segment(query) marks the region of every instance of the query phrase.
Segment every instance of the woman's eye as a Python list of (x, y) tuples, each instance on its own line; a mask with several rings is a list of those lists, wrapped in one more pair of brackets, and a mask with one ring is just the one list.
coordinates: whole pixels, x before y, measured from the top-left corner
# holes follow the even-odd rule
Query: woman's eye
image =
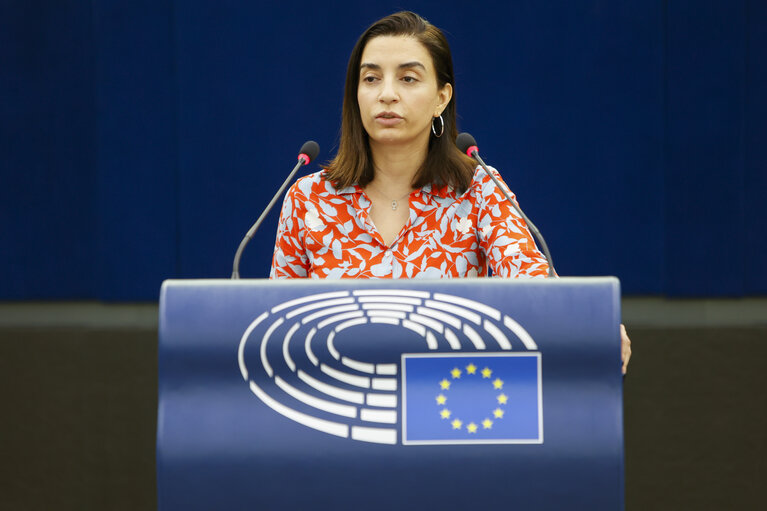
[(369, 83), (373, 83), (376, 79), (376, 77), (374, 76), (365, 76), (364, 78), (363, 76), (363, 81)]
[(413, 83), (417, 81), (417, 80), (415, 77), (411, 76), (405, 76), (404, 78), (403, 76), (403, 81), (405, 81), (407, 83)]

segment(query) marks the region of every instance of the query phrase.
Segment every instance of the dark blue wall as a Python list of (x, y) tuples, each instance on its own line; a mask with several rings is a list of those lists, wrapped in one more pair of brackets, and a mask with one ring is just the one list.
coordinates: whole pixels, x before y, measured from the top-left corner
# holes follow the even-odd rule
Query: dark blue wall
[(94, 45), (90, 7), (86, 2), (26, 2), (0, 3), (0, 299), (90, 297), (98, 293), (98, 277), (94, 267), (100, 259), (96, 248), (98, 241), (96, 222), (100, 215), (98, 185), (100, 169), (96, 157), (97, 137), (94, 70)]
[[(767, 250), (767, 214), (761, 204), (767, 188), (767, 3), (760, 1), (514, 1), (475, 7), (465, 14), (460, 2), (338, 2), (333, 6), (300, 0), (271, 4), (247, 1), (167, 0), (121, 2), (61, 0), (0, 2), (0, 299), (97, 298), (111, 300), (153, 300), (164, 277), (228, 277), (235, 248), (293, 164), (298, 147), (309, 137), (320, 142), (323, 161), (336, 151), (345, 63), (356, 38), (372, 20), (404, 7), (415, 10), (446, 31), (454, 52), (460, 127), (477, 136), (485, 159), (501, 170), (527, 212), (545, 234), (561, 275), (618, 275), (625, 293), (687, 296), (767, 294), (767, 269), (759, 264)], [(268, 273), (277, 215), (276, 210), (245, 252), (242, 275), (262, 278)]]

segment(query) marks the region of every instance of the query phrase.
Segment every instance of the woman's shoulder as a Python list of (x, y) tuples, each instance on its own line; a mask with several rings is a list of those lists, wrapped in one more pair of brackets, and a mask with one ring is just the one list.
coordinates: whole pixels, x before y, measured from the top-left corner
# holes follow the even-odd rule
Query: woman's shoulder
[(338, 192), (331, 182), (326, 179), (326, 170), (321, 170), (299, 178), (290, 188), (288, 192), (288, 196), (301, 196), (306, 199), (314, 199), (331, 194), (335, 196)]
[[(474, 170), (474, 173), (469, 187), (463, 196), (464, 198), (481, 205), (491, 203), (504, 202), (507, 200), (503, 191), (481, 166), (477, 165)], [(493, 175), (502, 188), (506, 190), (511, 198), (515, 199), (516, 196), (498, 171), (493, 166), (488, 166), (488, 169)]]
[[(494, 181), (480, 165), (477, 165), (474, 170), (474, 174), (473, 174), (469, 189), (475, 192), (475, 193), (486, 189), (491, 186), (495, 186)], [(493, 166), (488, 166), (488, 170), (493, 174), (496, 179), (505, 184), (505, 183), (499, 172)]]
[[(472, 184), (479, 183), (483, 183), (488, 181), (492, 181), (485, 171), (481, 165), (477, 165), (474, 170), (474, 172), (472, 180)], [(487, 165), (487, 168), (493, 173), (496, 178), (500, 178), (500, 174), (497, 169), (492, 166)]]

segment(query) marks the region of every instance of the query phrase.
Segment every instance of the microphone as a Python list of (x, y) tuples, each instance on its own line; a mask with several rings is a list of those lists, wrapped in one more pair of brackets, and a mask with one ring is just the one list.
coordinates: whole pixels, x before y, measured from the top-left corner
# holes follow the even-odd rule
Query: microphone
[(317, 157), (320, 151), (320, 148), (317, 142), (310, 140), (303, 144), (299, 152), (298, 159), (300, 161), (304, 158), (303, 166), (308, 164)]
[(267, 215), (271, 210), (281, 195), (300, 167), (309, 163), (317, 157), (320, 151), (318, 143), (310, 140), (304, 143), (301, 148), (298, 155), (298, 162), (295, 166), (292, 171), (254, 224), (249, 230), (241, 242), (235, 254), (231, 279), (239, 279), (239, 265), (242, 254), (246, 246), (256, 232)]
[(476, 141), (472, 135), (466, 132), (458, 134), (456, 140), (456, 144), (460, 150), (477, 161), (482, 167), (486, 173), (493, 181), (516, 211), (524, 220), (540, 244), (546, 258), (548, 265), (548, 277), (555, 277), (555, 272), (552, 259), (547, 245), (543, 237), (537, 228), (522, 211), (517, 203), (510, 196), (505, 188), (487, 167), (483, 160), (479, 155)]

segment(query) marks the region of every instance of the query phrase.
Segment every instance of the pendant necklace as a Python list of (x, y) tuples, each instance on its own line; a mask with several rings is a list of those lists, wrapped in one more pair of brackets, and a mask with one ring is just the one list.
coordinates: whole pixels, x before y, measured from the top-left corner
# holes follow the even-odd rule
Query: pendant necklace
[(376, 186), (375, 188), (374, 188), (376, 192), (377, 192), (386, 199), (390, 201), (391, 209), (392, 211), (396, 211), (398, 209), (399, 201), (401, 201), (409, 196), (412, 191), (407, 193), (407, 194), (397, 199), (390, 199), (386, 196), (380, 192), (380, 191)]

